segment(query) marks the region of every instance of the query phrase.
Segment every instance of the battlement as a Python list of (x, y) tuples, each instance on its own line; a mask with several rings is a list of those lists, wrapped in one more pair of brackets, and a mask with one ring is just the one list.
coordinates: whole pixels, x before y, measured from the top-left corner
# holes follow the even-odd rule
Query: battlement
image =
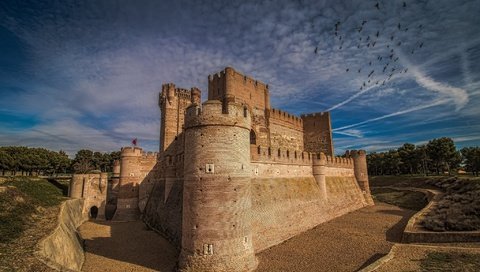
[(221, 102), (217, 100), (209, 100), (200, 105), (192, 105), (187, 108), (185, 123), (185, 128), (197, 126), (210, 125), (239, 126), (250, 130), (251, 124), (251, 118), (250, 113), (247, 107), (239, 103), (229, 102), (225, 105)]
[(223, 78), (226, 75), (230, 75), (235, 78), (238, 79), (242, 79), (244, 84), (248, 86), (253, 86), (256, 88), (264, 89), (268, 89), (269, 88), (268, 84), (266, 84), (253, 78), (254, 77), (247, 76), (241, 73), (230, 67), (226, 67), (224, 70), (214, 74), (208, 76), (209, 83), (210, 82)]
[(142, 156), (142, 153), (144, 153), (142, 148), (138, 147), (122, 147), (121, 150), (121, 156)]
[(327, 167), (347, 168), (354, 169), (354, 160), (351, 158), (338, 157), (325, 155), (324, 153), (315, 153), (299, 150), (284, 148), (278, 148), (263, 146), (259, 146), (251, 145), (250, 153), (252, 162), (273, 162), (293, 164), (302, 165), (307, 165), (318, 164), (319, 160)]
[(160, 95), (159, 105), (161, 105), (164, 99), (166, 98), (171, 101), (174, 97), (182, 98), (186, 100), (192, 100), (192, 96), (194, 98), (198, 98), (198, 100), (200, 100), (201, 92), (199, 88), (195, 87), (190, 88), (190, 91), (189, 89), (181, 88), (177, 88), (174, 83), (167, 83), (162, 85), (162, 91)]
[(313, 117), (323, 116), (329, 114), (329, 112), (318, 112), (316, 113), (302, 114), (299, 116), (303, 119)]
[(337, 157), (333, 156), (328, 156), (327, 154), (326, 159), (326, 166), (329, 167), (349, 168), (354, 168), (354, 162), (352, 158)]
[(251, 149), (250, 151), (251, 157), (251, 161), (260, 162), (273, 162), (293, 164), (304, 165), (311, 165), (315, 154), (309, 152), (298, 150), (279, 147), (263, 146), (257, 145), (251, 145)]
[(158, 153), (156, 152), (147, 152), (143, 151), (143, 149), (139, 147), (122, 147), (121, 150), (121, 156), (124, 157), (139, 157), (147, 159), (156, 159), (158, 155)]
[(303, 130), (303, 121), (301, 118), (294, 115), (285, 111), (284, 111), (277, 109), (272, 108), (269, 112), (269, 117), (279, 121), (287, 123), (293, 127), (294, 128), (299, 130)]
[(354, 158), (360, 156), (366, 156), (366, 151), (364, 150), (348, 150), (345, 152), (345, 156), (349, 158)]

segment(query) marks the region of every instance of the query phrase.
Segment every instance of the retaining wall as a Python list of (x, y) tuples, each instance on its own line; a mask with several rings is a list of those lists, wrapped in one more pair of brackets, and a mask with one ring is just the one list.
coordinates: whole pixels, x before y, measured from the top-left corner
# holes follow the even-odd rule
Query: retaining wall
[(419, 191), (425, 193), (429, 199), (429, 203), (420, 211), (413, 216), (408, 222), (403, 234), (402, 239), (402, 243), (444, 243), (467, 242), (480, 242), (480, 231), (448, 231), (438, 232), (425, 230), (421, 224), (426, 214), (437, 204), (441, 197), (440, 191), (421, 189), (409, 188), (407, 190)]
[(66, 201), (61, 204), (61, 208), (58, 217), (57, 227), (53, 230), (51, 234), (46, 237), (39, 242), (35, 255), (38, 259), (50, 267), (60, 271), (80, 271), (82, 267), (85, 258), (84, 253), (83, 242), (77, 232), (77, 228), (88, 219), (87, 215), (82, 213), (84, 201), (81, 199), (72, 199)]

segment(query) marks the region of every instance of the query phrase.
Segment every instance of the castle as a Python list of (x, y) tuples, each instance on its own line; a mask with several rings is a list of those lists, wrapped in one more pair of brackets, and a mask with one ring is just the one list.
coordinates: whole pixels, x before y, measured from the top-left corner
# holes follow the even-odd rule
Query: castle
[[(270, 107), (269, 86), (240, 73), (229, 67), (208, 77), (208, 100), (201, 104), (201, 91), (197, 88), (186, 89), (178, 88), (173, 84), (164, 84), (158, 100), (161, 113), (160, 148), (159, 153), (147, 153), (137, 147), (122, 147), (120, 163), (116, 165), (113, 182), (108, 186), (111, 193), (98, 192), (100, 182), (85, 183), (90, 177), (72, 178), (71, 195), (86, 199), (85, 212), (99, 201), (99, 214), (103, 214), (109, 198), (114, 200), (116, 209), (113, 220), (127, 221), (141, 218), (150, 227), (157, 230), (168, 239), (180, 250), (179, 271), (253, 271), (257, 265), (256, 253), (288, 239), (321, 223), (373, 203), (370, 193), (367, 172), (366, 155), (364, 151), (347, 151), (344, 157), (334, 157), (330, 116), (328, 112), (308, 114), (298, 116)], [(94, 187), (89, 191), (94, 193), (85, 193), (88, 187)], [(104, 180), (98, 175), (98, 180)]]

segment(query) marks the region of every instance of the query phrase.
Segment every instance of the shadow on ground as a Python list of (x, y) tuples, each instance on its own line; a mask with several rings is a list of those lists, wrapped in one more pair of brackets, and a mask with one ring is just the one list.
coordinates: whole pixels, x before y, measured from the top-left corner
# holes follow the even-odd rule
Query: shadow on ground
[(128, 222), (96, 221), (90, 221), (85, 223), (79, 228), (81, 236), (85, 240), (86, 260), (82, 270), (89, 271), (173, 271), (178, 257), (178, 252), (168, 241), (153, 231), (149, 230), (142, 221)]

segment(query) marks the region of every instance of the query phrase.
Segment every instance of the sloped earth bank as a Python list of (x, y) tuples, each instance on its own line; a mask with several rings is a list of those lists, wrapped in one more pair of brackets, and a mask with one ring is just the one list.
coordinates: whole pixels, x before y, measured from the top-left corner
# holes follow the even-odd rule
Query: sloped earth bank
[[(354, 271), (367, 265), (388, 253), (394, 242), (399, 242), (406, 223), (415, 212), (378, 202), (376, 206), (370, 206), (337, 218), (314, 228), (282, 243), (258, 254), (260, 263), (257, 271)], [(177, 258), (176, 251), (168, 242), (155, 232), (147, 230), (142, 222), (114, 223), (108, 222), (87, 222), (80, 227), (80, 233), (86, 241), (86, 260), (82, 271), (170, 271), (174, 268)]]

